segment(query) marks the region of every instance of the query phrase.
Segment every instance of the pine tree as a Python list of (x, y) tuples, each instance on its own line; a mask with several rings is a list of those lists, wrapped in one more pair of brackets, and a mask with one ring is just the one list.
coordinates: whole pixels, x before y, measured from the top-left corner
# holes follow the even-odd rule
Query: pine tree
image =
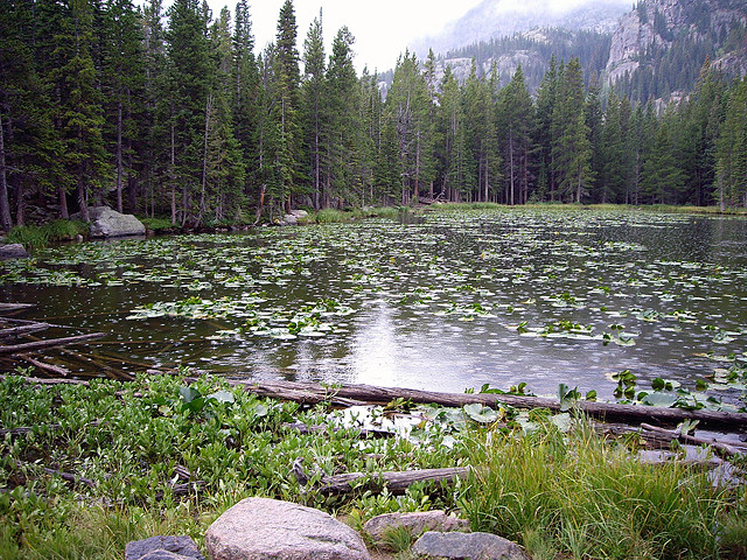
[[(86, 0), (74, 0), (64, 13), (59, 34), (53, 38), (55, 52), (61, 61), (49, 74), (59, 95), (56, 100), (54, 118), (64, 145), (63, 164), (67, 171), (70, 186), (75, 188), (82, 219), (86, 222), (90, 220), (88, 209), (90, 198), (101, 199), (103, 183), (108, 170), (103, 137), (104, 118), (101, 93), (97, 86), (100, 77), (94, 64), (92, 49), (94, 41), (94, 4)], [(63, 207), (62, 216), (67, 217), (67, 208)]]
[[(352, 47), (354, 39), (347, 27), (342, 27), (335, 36), (325, 82), (325, 96), (333, 110), (329, 113), (327, 122), (326, 145), (327, 176), (326, 183), (329, 188), (327, 196), (338, 199), (341, 204), (347, 198), (359, 203), (362, 197), (360, 178), (357, 173), (359, 164), (358, 157), (359, 148), (361, 143), (360, 96), (359, 84), (353, 64), (353, 56)], [(357, 185), (359, 192), (354, 192)]]
[(15, 207), (15, 223), (24, 225), (27, 194), (43, 195), (55, 189), (54, 177), (60, 175), (57, 155), (61, 150), (59, 138), (51, 122), (49, 83), (42, 80), (36, 62), (36, 54), (33, 47), (35, 20), (30, 3), (23, 1), (6, 3), (5, 9), (0, 10), (0, 26), (4, 31), (3, 41), (0, 45), (0, 227), (6, 231), (13, 225), (13, 207)]
[(430, 97), (425, 78), (420, 72), (416, 56), (406, 51), (396, 65), (392, 86), (387, 96), (386, 106), (391, 118), (395, 119), (399, 141), (399, 149), (403, 182), (401, 197), (402, 204), (407, 204), (419, 197), (421, 187), (427, 179), (427, 170), (431, 168), (433, 155), (433, 130), (429, 119), (430, 107)]
[(270, 193), (274, 200), (281, 204), (288, 200), (295, 191), (296, 181), (299, 175), (300, 142), (299, 87), (300, 80), (299, 61), (299, 54), (296, 46), (297, 32), (296, 20), (292, 0), (286, 0), (279, 13), (275, 50), (275, 55), (272, 62), (277, 100), (274, 117), (279, 134), (279, 143), (275, 155), (275, 163), (279, 181)]
[(725, 116), (717, 143), (716, 161), (718, 194), (718, 198), (722, 211), (729, 205), (736, 205), (741, 204), (747, 208), (747, 78), (743, 78), (732, 86), (729, 92)]
[(142, 30), (138, 16), (130, 0), (108, 0), (106, 7), (104, 22), (103, 73), (104, 90), (106, 94), (108, 115), (116, 117), (109, 120), (113, 125), (107, 131), (108, 141), (113, 145), (116, 180), (116, 207), (119, 212), (123, 211), (123, 195), (125, 182), (130, 183), (130, 207), (134, 206), (135, 193), (132, 179), (136, 172), (136, 145), (140, 135), (138, 130), (142, 123), (138, 100), (142, 97), (142, 91), (145, 81), (143, 66), (144, 59), (142, 49), (143, 41)]
[(311, 178), (313, 203), (314, 208), (318, 210), (322, 207), (323, 193), (323, 182), (322, 177), (324, 134), (327, 127), (327, 118), (331, 113), (326, 103), (327, 99), (324, 94), (325, 84), (325, 57), (322, 24), (322, 15), (321, 10), (319, 16), (312, 21), (304, 45), (304, 58), (305, 76), (302, 88), (304, 140), (309, 148), (308, 160), (309, 174)]
[(439, 137), (442, 141), (441, 146), (437, 151), (440, 161), (441, 188), (439, 197), (449, 201), (459, 201), (463, 195), (467, 193), (473, 184), (470, 162), (471, 158), (468, 153), (465, 126), (464, 108), (462, 100), (462, 93), (458, 83), (450, 68), (447, 66), (441, 85), (441, 93), (439, 97)]
[(559, 66), (554, 55), (551, 59), (549, 69), (544, 76), (537, 95), (535, 128), (533, 136), (538, 152), (538, 161), (536, 173), (537, 178), (537, 199), (544, 200), (548, 198), (555, 200), (557, 182), (554, 170), (552, 146), (556, 137), (553, 133), (553, 116), (558, 97), (559, 81), (562, 65)]
[(579, 59), (573, 59), (563, 70), (559, 84), (557, 100), (553, 112), (552, 130), (555, 138), (552, 148), (552, 166), (557, 179), (558, 192), (561, 199), (580, 203), (583, 197), (588, 193), (587, 189), (592, 179), (591, 165), (591, 145), (589, 139), (589, 130), (583, 114), (584, 90), (582, 71)]
[(530, 95), (526, 85), (523, 70), (519, 65), (510, 83), (501, 91), (498, 112), (498, 127), (502, 138), (503, 154), (507, 191), (506, 202), (511, 205), (518, 203), (526, 203), (528, 199), (529, 183), (530, 155), (532, 151), (532, 140), (531, 135), (534, 124), (534, 109)]
[[(170, 165), (172, 221), (184, 224), (197, 220), (201, 207), (195, 208), (195, 196), (199, 196), (201, 189), (200, 180), (204, 162), (205, 127), (209, 102), (209, 85), (212, 75), (209, 44), (207, 35), (205, 15), (196, 0), (176, 0), (168, 12), (170, 20), (167, 34), (169, 67), (168, 88), (171, 160)], [(178, 184), (181, 188), (180, 210), (177, 203), (177, 192)]]
[(257, 62), (254, 52), (254, 39), (247, 0), (239, 0), (236, 5), (233, 39), (233, 97), (232, 110), (234, 121), (234, 133), (240, 147), (245, 168), (245, 177), (244, 192), (245, 196), (255, 199), (259, 196), (259, 178), (258, 169), (260, 168), (258, 138), (260, 117), (259, 112), (260, 82)]

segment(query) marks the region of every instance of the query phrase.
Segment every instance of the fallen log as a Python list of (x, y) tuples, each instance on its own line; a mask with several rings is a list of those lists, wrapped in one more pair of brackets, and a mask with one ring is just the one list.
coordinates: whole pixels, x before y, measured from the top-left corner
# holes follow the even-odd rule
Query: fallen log
[(726, 456), (733, 456), (747, 454), (747, 445), (743, 444), (726, 442), (712, 438), (705, 438), (679, 432), (675, 430), (669, 430), (644, 423), (642, 423), (641, 428), (648, 431), (683, 443), (695, 445), (706, 445), (712, 447), (718, 454)]
[[(405, 471), (391, 471), (374, 474), (369, 474), (358, 472), (347, 473), (331, 476), (326, 476), (320, 481), (319, 491), (326, 495), (337, 495), (351, 492), (355, 489), (370, 490), (379, 490), (385, 488), (394, 495), (400, 495), (405, 493), (408, 487), (417, 482), (442, 482), (451, 483), (460, 478), (467, 478), (471, 469), (467, 467), (453, 467), (451, 468), (425, 469)], [(368, 479), (367, 483), (359, 486), (355, 484), (362, 479)]]
[[(500, 394), (468, 394), (446, 393), (400, 388), (388, 388), (365, 385), (344, 385), (332, 387), (316, 383), (306, 383), (279, 381), (259, 381), (226, 379), (230, 385), (243, 387), (247, 391), (261, 396), (309, 404), (328, 402), (345, 406), (367, 404), (385, 404), (399, 398), (418, 403), (427, 403), (455, 407), (461, 407), (467, 404), (478, 403), (495, 408), (503, 404), (519, 408), (545, 408), (556, 411), (560, 411), (560, 402), (554, 399)], [(721, 428), (728, 432), (743, 431), (747, 429), (747, 413), (735, 413), (701, 410), (690, 410), (649, 406), (638, 406), (599, 402), (579, 401), (576, 405), (579, 410), (594, 418), (610, 422), (620, 422), (637, 425), (647, 422), (675, 425), (686, 420), (698, 420), (700, 427)], [(86, 384), (85, 380), (49, 379), (26, 378), (30, 383), (47, 384), (74, 383)]]
[(62, 377), (66, 377), (70, 374), (69, 370), (61, 366), (56, 365), (43, 362), (33, 357), (26, 354), (23, 354), (18, 356), (18, 357), (34, 366), (39, 369)]
[(0, 346), (0, 354), (14, 354), (48, 348), (82, 343), (104, 337), (106, 333), (93, 333), (89, 334), (54, 339), (44, 340), (13, 345), (6, 345)]
[(35, 304), (23, 303), (8, 303), (2, 302), (4, 303), (0, 303), (0, 313), (10, 312), (27, 309), (31, 308), (35, 306)]
[(4, 338), (13, 337), (26, 334), (30, 334), (35, 332), (39, 332), (50, 328), (52, 325), (45, 323), (33, 323), (29, 324), (0, 330), (0, 338)]
[[(228, 380), (232, 385), (243, 385), (246, 390), (261, 396), (283, 399), (309, 404), (315, 404), (333, 399), (345, 398), (369, 404), (384, 404), (398, 398), (418, 403), (428, 403), (454, 407), (461, 407), (467, 404), (477, 403), (494, 408), (504, 405), (520, 408), (545, 408), (559, 412), (562, 406), (558, 400), (548, 398), (498, 394), (469, 394), (447, 393), (401, 388), (389, 388), (366, 385), (345, 385), (327, 386), (317, 383), (305, 383), (282, 381), (235, 380)], [(698, 420), (701, 427), (723, 428), (731, 431), (747, 429), (747, 413), (736, 413), (663, 407), (623, 405), (613, 403), (578, 401), (574, 407), (592, 417), (611, 422), (617, 421), (632, 424), (647, 422), (675, 425), (686, 420)]]

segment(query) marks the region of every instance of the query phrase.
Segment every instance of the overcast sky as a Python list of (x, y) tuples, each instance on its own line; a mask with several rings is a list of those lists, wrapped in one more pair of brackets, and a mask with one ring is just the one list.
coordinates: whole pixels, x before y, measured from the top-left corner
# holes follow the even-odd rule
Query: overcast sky
[[(347, 25), (355, 38), (355, 62), (359, 71), (368, 66), (369, 70), (385, 71), (394, 67), (397, 57), (410, 44), (421, 38), (437, 35), (445, 25), (458, 19), (484, 0), (294, 0), (299, 40), (299, 51), (303, 55), (303, 42), (313, 19), (323, 10), (323, 27), (328, 56), (333, 37), (341, 26)], [(249, 0), (250, 11), (258, 52), (275, 39), (278, 14), (284, 0)], [(562, 11), (588, 2), (590, 0), (493, 0), (500, 5), (500, 10), (511, 11), (531, 5), (536, 10)], [(208, 0), (216, 16), (222, 7), (227, 5), (233, 14), (236, 0)], [(633, 0), (604, 0), (615, 2), (633, 2)], [(168, 7), (172, 1), (165, 0), (164, 6)]]
[[(372, 72), (375, 68), (384, 71), (394, 67), (397, 57), (412, 40), (437, 33), (445, 24), (460, 17), (473, 7), (479, 4), (482, 0), (294, 0), (299, 36), (299, 51), (303, 52), (303, 42), (313, 19), (323, 8), (323, 24), (328, 53), (332, 38), (341, 26), (347, 25), (355, 38), (356, 65), (360, 71), (366, 64)], [(266, 44), (275, 38), (278, 13), (285, 0), (250, 0), (250, 11), (258, 50), (263, 49)], [(215, 14), (226, 4), (234, 12), (234, 0), (209, 0)]]

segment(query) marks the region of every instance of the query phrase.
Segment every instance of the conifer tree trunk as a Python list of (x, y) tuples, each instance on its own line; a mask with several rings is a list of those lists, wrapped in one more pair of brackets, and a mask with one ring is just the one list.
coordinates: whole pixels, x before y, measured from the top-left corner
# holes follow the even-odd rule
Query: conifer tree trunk
[(6, 159), (4, 135), (4, 122), (0, 113), (0, 224), (6, 232), (10, 230), (12, 226), (12, 219), (11, 219), (6, 170)]
[(117, 143), (116, 150), (117, 180), (116, 188), (117, 192), (117, 211), (121, 213), (123, 212), (123, 168), (122, 145), (122, 129), (123, 125), (122, 110), (122, 103), (120, 100), (118, 104), (117, 125)]

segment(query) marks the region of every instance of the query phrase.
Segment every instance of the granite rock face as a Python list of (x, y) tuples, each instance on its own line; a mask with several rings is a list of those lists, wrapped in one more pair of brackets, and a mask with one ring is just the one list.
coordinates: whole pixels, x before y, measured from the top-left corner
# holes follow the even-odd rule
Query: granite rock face
[(103, 238), (120, 237), (138, 235), (145, 235), (146, 229), (144, 225), (134, 215), (128, 214), (122, 214), (106, 206), (95, 207), (89, 208), (89, 214), (91, 221), (91, 226), (90, 233), (93, 238)]
[(354, 530), (321, 511), (287, 502), (263, 498), (246, 498), (231, 508), (210, 526), (206, 535), (207, 550), (212, 560), (370, 560), (370, 556), (361, 537)]
[(369, 534), (378, 545), (386, 544), (387, 534), (400, 528), (407, 531), (416, 538), (429, 531), (449, 532), (456, 531), (469, 531), (469, 521), (448, 515), (442, 510), (433, 510), (435, 511), (408, 513), (394, 513), (379, 515), (369, 520), (364, 527), (364, 531)]
[(0, 245), (0, 261), (23, 258), (27, 258), (30, 256), (23, 245), (18, 243), (10, 244)]
[(193, 539), (187, 536), (156, 536), (150, 538), (138, 541), (134, 541), (127, 544), (125, 552), (125, 560), (205, 560)]
[(421, 558), (441, 558), (457, 560), (531, 560), (522, 547), (513, 542), (493, 534), (479, 532), (475, 533), (465, 533), (453, 532), (449, 533), (435, 532), (426, 532), (413, 546), (412, 551)]

